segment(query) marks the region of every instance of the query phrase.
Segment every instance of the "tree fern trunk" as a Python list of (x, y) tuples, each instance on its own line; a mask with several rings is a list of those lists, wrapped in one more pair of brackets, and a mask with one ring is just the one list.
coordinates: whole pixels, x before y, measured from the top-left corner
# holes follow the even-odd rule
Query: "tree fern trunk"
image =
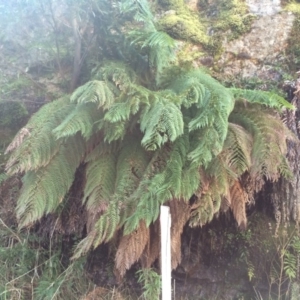
[[(272, 185), (271, 192), (271, 197), (274, 209), (275, 218), (278, 225), (281, 223), (286, 224), (291, 221), (300, 222), (300, 152), (299, 141), (288, 141), (288, 149), (287, 158), (294, 176), (289, 180), (282, 178), (277, 182)], [(291, 82), (285, 84), (284, 88), (287, 93), (289, 101), (296, 107), (296, 111), (285, 111), (283, 117), (289, 129), (300, 139), (300, 77), (297, 81)]]

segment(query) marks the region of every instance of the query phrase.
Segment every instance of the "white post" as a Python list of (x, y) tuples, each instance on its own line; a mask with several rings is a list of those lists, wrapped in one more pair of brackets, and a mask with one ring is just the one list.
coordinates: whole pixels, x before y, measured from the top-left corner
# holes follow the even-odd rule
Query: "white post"
[(171, 238), (170, 234), (171, 222), (170, 208), (166, 206), (160, 206), (160, 216), (161, 238), (161, 262), (162, 284), (162, 300), (171, 300)]

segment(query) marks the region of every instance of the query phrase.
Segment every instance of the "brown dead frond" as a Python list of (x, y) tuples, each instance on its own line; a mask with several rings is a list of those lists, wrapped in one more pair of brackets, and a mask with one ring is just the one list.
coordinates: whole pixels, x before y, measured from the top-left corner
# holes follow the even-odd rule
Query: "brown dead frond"
[(149, 233), (149, 228), (147, 228), (144, 221), (141, 221), (139, 227), (135, 231), (128, 235), (122, 237), (116, 254), (115, 261), (115, 270), (117, 277), (122, 278), (126, 272), (141, 256), (149, 239), (150, 234)]
[(150, 268), (157, 258), (159, 258), (161, 244), (160, 243), (160, 228), (159, 219), (151, 225), (149, 229), (150, 231), (150, 237), (145, 248), (143, 253), (141, 257), (141, 263), (143, 268)]
[(236, 181), (230, 189), (231, 207), (234, 217), (238, 224), (238, 225), (241, 229), (245, 229), (247, 225), (246, 208), (246, 204), (248, 200), (247, 194), (243, 190), (239, 181)]
[(181, 260), (181, 235), (183, 231), (184, 226), (187, 222), (190, 216), (190, 208), (189, 204), (181, 199), (174, 199), (169, 202), (172, 222), (171, 225), (171, 245), (172, 269), (174, 269), (180, 264)]
[(230, 193), (226, 194), (228, 195), (223, 196), (221, 200), (221, 204), (220, 208), (221, 212), (227, 212), (228, 210), (231, 206), (231, 200)]

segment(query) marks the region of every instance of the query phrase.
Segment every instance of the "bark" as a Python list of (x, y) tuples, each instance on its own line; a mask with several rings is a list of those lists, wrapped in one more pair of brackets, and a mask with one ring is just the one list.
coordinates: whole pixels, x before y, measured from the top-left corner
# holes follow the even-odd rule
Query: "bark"
[[(282, 178), (276, 183), (271, 186), (271, 198), (274, 210), (274, 213), (277, 224), (289, 224), (292, 220), (299, 224), (300, 218), (300, 147), (298, 139), (294, 141), (288, 141), (288, 151), (287, 156), (293, 175), (293, 177), (289, 180)], [(288, 99), (295, 106), (296, 110), (294, 111), (288, 110), (284, 113), (283, 118), (289, 128), (299, 140), (300, 138), (300, 77), (297, 80), (285, 83), (284, 89), (287, 93)]]

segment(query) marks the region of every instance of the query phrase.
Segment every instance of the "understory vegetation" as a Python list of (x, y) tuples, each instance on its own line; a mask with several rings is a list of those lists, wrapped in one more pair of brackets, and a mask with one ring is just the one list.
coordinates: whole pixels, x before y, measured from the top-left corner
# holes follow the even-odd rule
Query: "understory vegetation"
[[(195, 68), (192, 63), (178, 58), (183, 48), (178, 38), (199, 44), (208, 50), (211, 42), (207, 36), (181, 36), (172, 33), (176, 12), (157, 18), (155, 11), (167, 7), (181, 12), (187, 18), (181, 29), (198, 16), (181, 1), (150, 1), (142, 0), (108, 1), (101, 0), (51, 1), (36, 0), (30, 5), (14, 2), (6, 7), (5, 13), (10, 16), (17, 14), (22, 21), (36, 17), (40, 28), (26, 27), (29, 38), (25, 41), (17, 35), (13, 45), (9, 36), (15, 25), (7, 26), (0, 21), (4, 32), (0, 39), (6, 47), (0, 64), (19, 64), (17, 77), (24, 76), (19, 83), (9, 71), (0, 81), (3, 86), (0, 102), (0, 147), (0, 258), (1, 264), (0, 299), (158, 299), (160, 292), (159, 259), (160, 248), (159, 209), (162, 204), (170, 206), (172, 219), (171, 236), (172, 268), (176, 277), (183, 268), (186, 276), (194, 273), (206, 254), (212, 260), (206, 265), (216, 267), (213, 257), (227, 256), (225, 270), (231, 266), (246, 276), (251, 290), (247, 296), (270, 299), (296, 299), (299, 290), (300, 244), (298, 228), (291, 223), (300, 221), (300, 210), (294, 209), (290, 224), (274, 222), (268, 213), (249, 213), (271, 184), (283, 180), (289, 182), (294, 175), (289, 159), (290, 145), (298, 145), (297, 133), (287, 127), (288, 114), (294, 114), (298, 104), (273, 92), (225, 87), (203, 69)], [(234, 1), (229, 5), (225, 7), (216, 29), (229, 30), (238, 25), (241, 33), (247, 30), (248, 19), (226, 18), (232, 11), (246, 13), (246, 7)], [(21, 97), (23, 86), (28, 98), (38, 94), (36, 107), (32, 107), (25, 101), (11, 101), (15, 97)], [(15, 54), (19, 48), (25, 49), (23, 61)], [(267, 290), (259, 285), (261, 281), (268, 282)]]

